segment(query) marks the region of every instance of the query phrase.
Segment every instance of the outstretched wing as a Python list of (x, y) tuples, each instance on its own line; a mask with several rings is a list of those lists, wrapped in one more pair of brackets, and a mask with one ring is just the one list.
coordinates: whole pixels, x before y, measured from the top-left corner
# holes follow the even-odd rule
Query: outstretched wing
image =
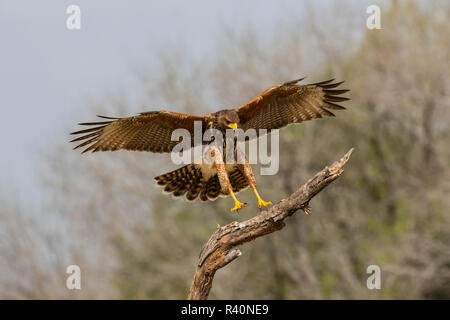
[(244, 131), (251, 128), (258, 129), (278, 129), (292, 123), (296, 123), (325, 116), (333, 116), (335, 115), (327, 109), (341, 110), (346, 109), (336, 103), (348, 100), (348, 98), (338, 96), (350, 90), (335, 90), (342, 82), (333, 83), (334, 79), (317, 83), (302, 85), (297, 84), (302, 78), (271, 87), (267, 89), (245, 104), (234, 110), (239, 114), (240, 122), (240, 126)]
[(70, 133), (76, 135), (83, 135), (72, 140), (71, 142), (82, 142), (74, 148), (86, 147), (82, 152), (111, 151), (122, 149), (137, 151), (146, 151), (162, 153), (166, 152), (170, 152), (179, 141), (172, 141), (171, 138), (173, 130), (180, 128), (188, 130), (193, 138), (194, 128), (194, 121), (202, 121), (202, 128), (205, 128), (206, 116), (200, 116), (182, 113), (163, 111), (144, 112), (136, 116), (125, 118), (115, 118), (98, 116), (108, 121), (84, 123), (80, 123), (80, 125), (87, 126), (91, 126), (90, 128)]

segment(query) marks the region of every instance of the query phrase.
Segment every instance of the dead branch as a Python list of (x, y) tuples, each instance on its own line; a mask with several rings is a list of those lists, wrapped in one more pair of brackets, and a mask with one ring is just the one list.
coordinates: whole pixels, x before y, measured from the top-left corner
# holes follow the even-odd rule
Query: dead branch
[(244, 222), (233, 222), (225, 226), (219, 228), (214, 232), (201, 251), (196, 273), (188, 296), (189, 300), (203, 300), (207, 299), (210, 291), (215, 273), (217, 270), (225, 266), (237, 258), (242, 254), (240, 250), (235, 248), (237, 246), (273, 232), (282, 229), (285, 225), (284, 220), (300, 209), (309, 214), (309, 201), (323, 189), (342, 174), (344, 165), (347, 163), (353, 150), (353, 147), (338, 161), (334, 162), (330, 167), (326, 167), (309, 180), (296, 191), (287, 198), (280, 201), (269, 209), (260, 213), (256, 216)]

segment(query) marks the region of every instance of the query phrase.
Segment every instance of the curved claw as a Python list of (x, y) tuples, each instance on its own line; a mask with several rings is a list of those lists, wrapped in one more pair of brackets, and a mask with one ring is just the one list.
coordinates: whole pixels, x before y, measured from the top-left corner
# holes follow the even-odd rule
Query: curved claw
[(259, 208), (265, 207), (269, 205), (272, 205), (272, 202), (268, 201), (269, 202), (266, 202), (260, 198), (258, 198), (258, 204)]
[(246, 203), (242, 203), (242, 202), (236, 200), (235, 202), (235, 206), (233, 208), (232, 207), (230, 211), (235, 211), (240, 209), (246, 206)]
[(257, 187), (253, 188), (253, 190), (257, 198), (258, 202), (259, 209), (260, 208), (265, 207), (269, 205), (272, 205), (272, 202), (267, 202), (263, 200), (262, 199), (259, 194), (256, 188)]

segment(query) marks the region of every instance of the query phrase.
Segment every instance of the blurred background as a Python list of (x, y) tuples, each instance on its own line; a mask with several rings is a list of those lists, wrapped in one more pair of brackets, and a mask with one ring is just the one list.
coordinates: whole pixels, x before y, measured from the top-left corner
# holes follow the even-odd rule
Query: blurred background
[[(345, 80), (351, 100), (336, 118), (318, 120), (281, 130), (280, 170), (277, 176), (256, 176), (262, 198), (275, 202), (290, 194), (320, 169), (342, 156), (351, 147), (356, 148), (343, 176), (312, 200), (312, 216), (299, 213), (291, 217), (283, 230), (242, 246), (243, 256), (217, 273), (210, 296), (211, 299), (450, 299), (450, 151), (449, 136), (450, 51), (448, 46), (450, 6), (449, 1), (190, 1), (149, 2), (145, 1), (0, 1), (0, 105), (2, 110), (0, 171), (0, 299), (186, 299), (202, 246), (219, 224), (246, 220), (257, 213), (256, 200), (248, 190), (238, 197), (250, 204), (238, 214), (230, 214), (230, 198), (210, 203), (189, 203), (162, 195), (151, 178), (174, 168), (165, 155), (126, 152), (79, 154), (68, 141), (78, 122), (95, 120), (95, 115), (128, 116), (143, 111), (166, 109), (199, 114), (239, 106), (270, 85), (307, 75), (307, 83), (331, 78)], [(81, 30), (66, 29), (66, 8), (72, 3), (81, 7)], [(81, 290), (66, 289), (66, 266), (74, 264), (81, 267)], [(366, 268), (373, 263), (381, 268), (381, 290), (368, 290)], [(366, 29), (368, 5), (381, 6), (381, 30)]]

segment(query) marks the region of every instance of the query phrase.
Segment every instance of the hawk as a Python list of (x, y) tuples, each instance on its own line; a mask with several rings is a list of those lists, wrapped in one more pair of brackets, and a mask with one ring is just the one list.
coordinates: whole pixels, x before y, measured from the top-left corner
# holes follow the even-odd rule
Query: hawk
[[(329, 109), (340, 110), (346, 109), (337, 103), (350, 99), (340, 96), (350, 90), (335, 89), (344, 82), (334, 82), (334, 79), (305, 85), (299, 84), (302, 78), (269, 87), (243, 105), (234, 109), (228, 109), (204, 115), (195, 115), (164, 110), (160, 111), (143, 112), (135, 116), (124, 118), (116, 118), (100, 116), (105, 121), (82, 123), (78, 124), (90, 128), (70, 133), (79, 136), (71, 141), (80, 143), (74, 149), (85, 147), (82, 152), (113, 151), (122, 149), (134, 151), (146, 151), (158, 153), (169, 153), (180, 142), (171, 140), (173, 130), (178, 129), (186, 129), (189, 133), (194, 134), (194, 121), (201, 121), (202, 130), (217, 129), (224, 133), (228, 128), (255, 129), (266, 129), (268, 133), (273, 129), (278, 129), (291, 124), (334, 115)], [(239, 210), (247, 204), (238, 201), (235, 194), (250, 186), (257, 198), (260, 209), (273, 203), (262, 200), (257, 190), (255, 179), (247, 159), (242, 163), (226, 164), (222, 161), (225, 157), (216, 149), (211, 149), (211, 155), (213, 160), (212, 164), (192, 163), (154, 178), (159, 186), (164, 187), (164, 193), (172, 193), (175, 198), (185, 196), (187, 201), (193, 201), (199, 197), (201, 201), (216, 200), (219, 196), (224, 197), (231, 196), (235, 204), (231, 211)]]

